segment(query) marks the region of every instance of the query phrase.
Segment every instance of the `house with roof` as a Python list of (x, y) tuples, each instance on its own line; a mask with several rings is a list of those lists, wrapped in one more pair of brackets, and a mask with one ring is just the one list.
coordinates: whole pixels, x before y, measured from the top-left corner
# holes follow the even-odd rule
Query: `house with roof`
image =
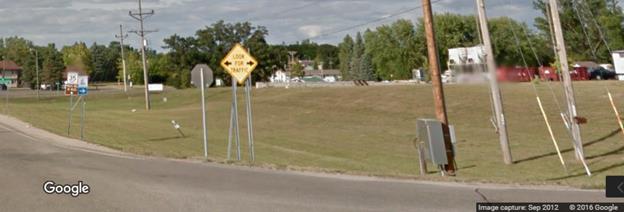
[(84, 76), (88, 75), (86, 71), (82, 68), (80, 66), (70, 65), (69, 67), (68, 65), (64, 71), (63, 76), (63, 80), (66, 81), (67, 79), (68, 73), (75, 72), (73, 73), (78, 73), (79, 76)]
[(17, 65), (14, 61), (8, 60), (4, 60), (0, 61), (0, 81), (6, 82), (5, 84), (9, 87), (10, 87), (14, 88), (19, 86), (20, 84), (20, 80), (22, 69), (21, 67)]

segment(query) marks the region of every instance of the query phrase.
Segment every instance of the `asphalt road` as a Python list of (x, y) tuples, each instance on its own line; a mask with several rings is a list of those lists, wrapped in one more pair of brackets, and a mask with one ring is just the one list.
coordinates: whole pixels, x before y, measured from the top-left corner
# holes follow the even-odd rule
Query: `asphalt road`
[[(4, 116), (0, 116), (0, 211), (200, 211), (412, 211), (474, 211), (476, 201), (615, 201), (603, 198), (605, 194), (601, 191), (587, 191), (559, 188), (523, 188), (506, 186), (435, 183), (382, 179), (362, 177), (327, 175), (237, 167), (199, 162), (140, 157), (117, 152), (85, 143), (56, 136), (37, 129), (29, 128), (26, 124)], [(90, 186), (91, 192), (77, 197), (44, 193), (43, 185), (49, 179), (61, 184), (74, 184), (81, 180)]]

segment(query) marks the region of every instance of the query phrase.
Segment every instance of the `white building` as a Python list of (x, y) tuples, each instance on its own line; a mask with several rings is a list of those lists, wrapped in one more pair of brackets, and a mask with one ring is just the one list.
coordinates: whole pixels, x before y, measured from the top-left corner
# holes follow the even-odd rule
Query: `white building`
[(485, 53), (482, 45), (471, 47), (453, 48), (448, 50), (449, 54), (448, 67), (451, 73), (446, 73), (446, 78), (448, 82), (469, 83), (482, 83), (487, 82), (487, 76), (486, 71), (484, 68), (486, 62), (484, 57)]
[(279, 70), (277, 71), (271, 75), (270, 80), (270, 82), (275, 83), (282, 83), (289, 82), (291, 78), (290, 77), (290, 73), (287, 72), (282, 70)]
[(621, 81), (624, 81), (624, 50), (620, 50), (618, 51), (614, 51), (612, 55), (613, 57), (614, 67), (617, 75), (617, 79)]

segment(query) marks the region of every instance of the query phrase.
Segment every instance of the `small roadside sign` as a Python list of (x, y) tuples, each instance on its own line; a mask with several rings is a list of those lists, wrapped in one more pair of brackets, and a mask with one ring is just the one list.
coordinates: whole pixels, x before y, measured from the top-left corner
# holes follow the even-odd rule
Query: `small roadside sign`
[(191, 72), (191, 84), (198, 88), (202, 88), (202, 83), (201, 77), (202, 75), (201, 71), (203, 70), (203, 75), (204, 79), (203, 81), (204, 85), (203, 87), (205, 88), (209, 88), (212, 84), (214, 81), (213, 71), (212, 70), (208, 65), (204, 64), (199, 64), (195, 66)]
[(68, 72), (67, 75), (67, 84), (70, 85), (76, 85), (78, 84), (78, 80), (79, 74), (76, 72)]
[(87, 76), (79, 76), (78, 79), (78, 95), (83, 96), (87, 95), (88, 93), (88, 82), (89, 77)]
[(2, 84), (7, 85), (11, 83), (11, 80), (10, 80), (6, 78), (0, 78), (0, 84)]
[(239, 84), (243, 84), (245, 81), (257, 66), (258, 64), (257, 60), (244, 48), (240, 44), (236, 44), (232, 49), (225, 57), (221, 62), (221, 66), (235, 79), (237, 80)]
[(78, 95), (78, 87), (76, 85), (72, 85), (68, 84), (65, 87), (65, 95), (68, 96), (72, 95), (73, 93), (73, 97), (74, 96)]

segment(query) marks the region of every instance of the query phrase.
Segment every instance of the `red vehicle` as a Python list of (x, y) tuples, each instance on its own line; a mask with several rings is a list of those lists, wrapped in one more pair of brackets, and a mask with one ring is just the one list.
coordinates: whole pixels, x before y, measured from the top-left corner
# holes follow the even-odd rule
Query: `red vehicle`
[(517, 67), (513, 68), (507, 67), (499, 67), (497, 71), (497, 77), (498, 81), (505, 82), (530, 82), (533, 78), (536, 72), (537, 71), (533, 68), (527, 68)]
[[(560, 77), (556, 69), (552, 67), (541, 67), (540, 69), (539, 67), (539, 72), (540, 78), (544, 81), (559, 81)], [(572, 80), (577, 81), (581, 81), (590, 80), (590, 75), (586, 67), (575, 67), (570, 73)]]

